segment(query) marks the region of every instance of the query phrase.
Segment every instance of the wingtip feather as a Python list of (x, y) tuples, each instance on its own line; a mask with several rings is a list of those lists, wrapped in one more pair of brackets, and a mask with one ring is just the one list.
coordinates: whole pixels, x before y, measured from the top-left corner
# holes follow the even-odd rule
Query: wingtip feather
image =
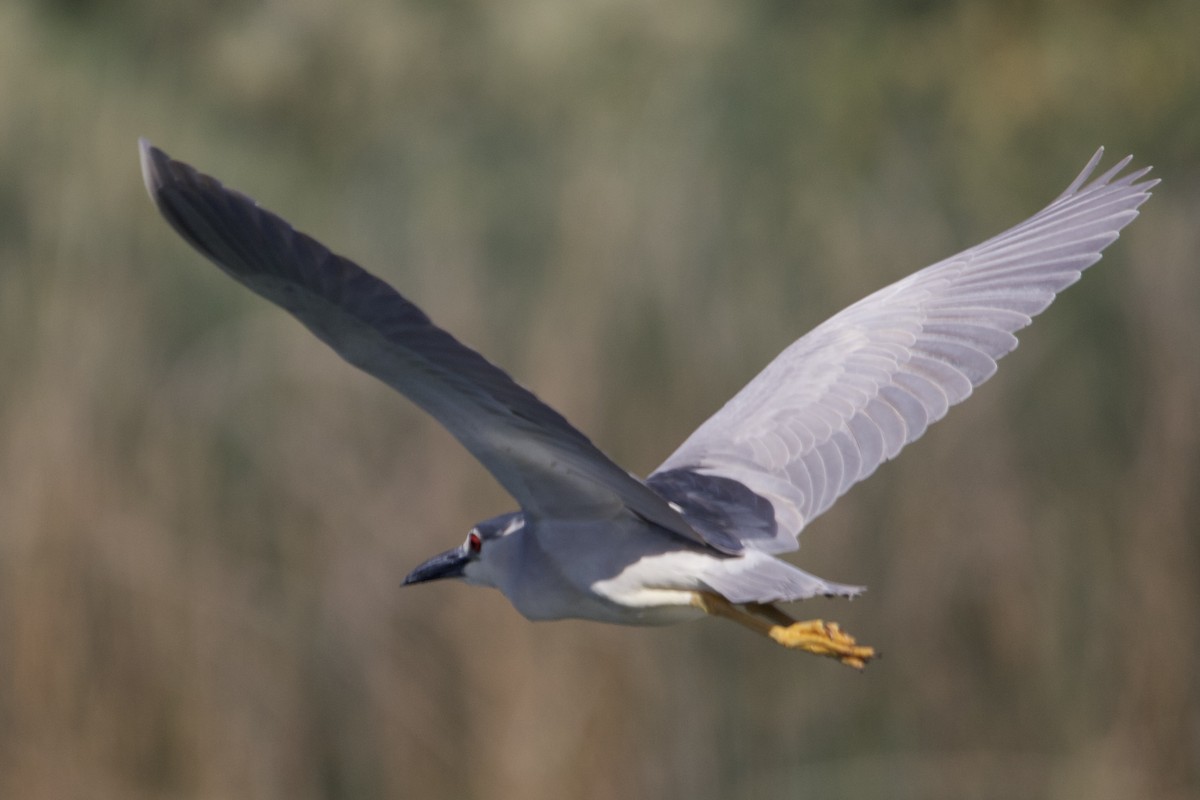
[(1088, 179), (1094, 171), (1103, 157), (1105, 150), (1104, 146), (1100, 146), (1080, 173), (1072, 182), (1053, 202), (1057, 202), (1072, 195), (1078, 191)]
[(1151, 171), (1152, 167), (1148, 166), (1139, 168), (1125, 175), (1120, 174), (1131, 162), (1133, 158), (1132, 154), (1126, 156), (1099, 176), (1093, 177), (1094, 172), (1103, 158), (1105, 151), (1104, 147), (1100, 147), (1091, 158), (1084, 168), (1065, 190), (1050, 205), (1055, 205), (1079, 193), (1107, 187), (1131, 187), (1139, 190), (1145, 197), (1149, 196), (1150, 190), (1161, 181), (1154, 179), (1138, 182)]
[(164, 175), (165, 168), (170, 162), (169, 157), (161, 150), (153, 145), (148, 139), (142, 137), (138, 139), (140, 165), (144, 184), (149, 196), (157, 205), (159, 201), (159, 193), (165, 184)]
[(1108, 185), (1116, 175), (1117, 175), (1134, 159), (1131, 153), (1120, 160), (1108, 170), (1089, 184), (1089, 188)]

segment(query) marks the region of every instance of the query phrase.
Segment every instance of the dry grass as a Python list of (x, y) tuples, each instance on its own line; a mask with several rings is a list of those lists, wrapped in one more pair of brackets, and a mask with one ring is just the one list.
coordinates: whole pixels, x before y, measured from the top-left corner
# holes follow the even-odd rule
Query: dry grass
[[(1200, 270), (1200, 210), (1194, 4), (1158, 3), (1127, 13), (1064, 2), (1051, 8), (790, 11), (712, 2), (454, 4), (176, 4), (59, 2), (0, 6), (0, 796), (27, 798), (589, 797), (1184, 798), (1200, 792), (1200, 536)], [(872, 586), (853, 606), (819, 602), (803, 611), (835, 618), (888, 656), (863, 675), (778, 650), (718, 623), (652, 630), (525, 622), (496, 594), (447, 585), (401, 591), (402, 574), (508, 500), (445, 432), (204, 264), (157, 220), (136, 174), (138, 134), (224, 178), (383, 275), (557, 406), (623, 463), (644, 472), (790, 339), (861, 294), (1024, 216), (1060, 190), (1100, 141), (1157, 165), (1163, 187), (1100, 267), (1033, 326), (995, 381), (806, 532), (801, 563), (822, 575)]]

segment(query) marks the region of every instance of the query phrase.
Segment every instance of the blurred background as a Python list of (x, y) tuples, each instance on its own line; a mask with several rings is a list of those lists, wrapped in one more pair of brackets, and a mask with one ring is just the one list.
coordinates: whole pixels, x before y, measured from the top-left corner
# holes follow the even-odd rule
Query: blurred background
[[(1200, 112), (1200, 5), (1191, 0), (1038, 3), (484, 0), (332, 3), (10, 0), (0, 5), (0, 797), (27, 798), (1188, 798), (1200, 795)], [(1061, 192), (1100, 144), (1154, 167), (1163, 184), (1104, 260), (1033, 325), (991, 383), (806, 530), (796, 563), (832, 580), (870, 585), (858, 602), (812, 601), (792, 611), (836, 620), (887, 656), (864, 673), (784, 650), (717, 620), (656, 630), (524, 621), (498, 593), (445, 584), (400, 590), (406, 571), (511, 502), (456, 442), (403, 399), (338, 360), (296, 323), (218, 273), (166, 228), (144, 194), (135, 153), (139, 135), (253, 196), (387, 280), (558, 408), (622, 464), (644, 475), (790, 341), (858, 297), (1022, 220)]]

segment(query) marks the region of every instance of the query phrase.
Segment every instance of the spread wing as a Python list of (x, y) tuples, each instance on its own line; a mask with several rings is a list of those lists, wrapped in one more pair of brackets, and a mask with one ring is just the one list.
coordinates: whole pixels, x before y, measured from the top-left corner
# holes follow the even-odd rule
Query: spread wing
[[(1156, 180), (1140, 181), (1148, 168), (1117, 177), (1130, 161), (1129, 157), (1088, 183), (1102, 155), (1102, 148), (1064, 193), (1038, 214), (988, 241), (909, 276), (843, 310), (791, 345), (680, 446), (648, 481), (666, 497), (688, 496), (712, 482), (738, 509), (721, 508), (721, 514), (750, 521), (741, 534), (744, 546), (775, 553), (795, 548), (800, 529), (831, 506), (837, 498), (912, 441), (995, 372), (998, 359), (1016, 347), (1014, 332), (1025, 326), (1082, 273), (1136, 216)], [(744, 498), (751, 493), (770, 502), (775, 519), (766, 521)], [(732, 481), (750, 491), (739, 493), (728, 488)]]
[(654, 491), (615, 464), (565, 419), (491, 363), (437, 326), (418, 308), (389, 286), (347, 259), (337, 255), (248, 198), (141, 141), (142, 169), (147, 189), (162, 215), (187, 242), (242, 284), (288, 311), (347, 361), (398, 390), (444, 425), (497, 479), (528, 514), (559, 519), (611, 515), (627, 509), (679, 535), (733, 552), (741, 548), (736, 538), (706, 540)]

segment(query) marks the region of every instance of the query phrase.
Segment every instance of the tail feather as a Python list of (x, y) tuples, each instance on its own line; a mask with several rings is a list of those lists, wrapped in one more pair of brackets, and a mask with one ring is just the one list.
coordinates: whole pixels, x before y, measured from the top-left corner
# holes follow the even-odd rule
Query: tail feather
[(731, 559), (720, 559), (715, 568), (703, 576), (704, 582), (714, 591), (733, 603), (758, 603), (798, 601), (818, 596), (854, 597), (865, 591), (865, 587), (835, 583), (805, 572), (788, 563), (757, 551), (747, 551), (743, 556)]

